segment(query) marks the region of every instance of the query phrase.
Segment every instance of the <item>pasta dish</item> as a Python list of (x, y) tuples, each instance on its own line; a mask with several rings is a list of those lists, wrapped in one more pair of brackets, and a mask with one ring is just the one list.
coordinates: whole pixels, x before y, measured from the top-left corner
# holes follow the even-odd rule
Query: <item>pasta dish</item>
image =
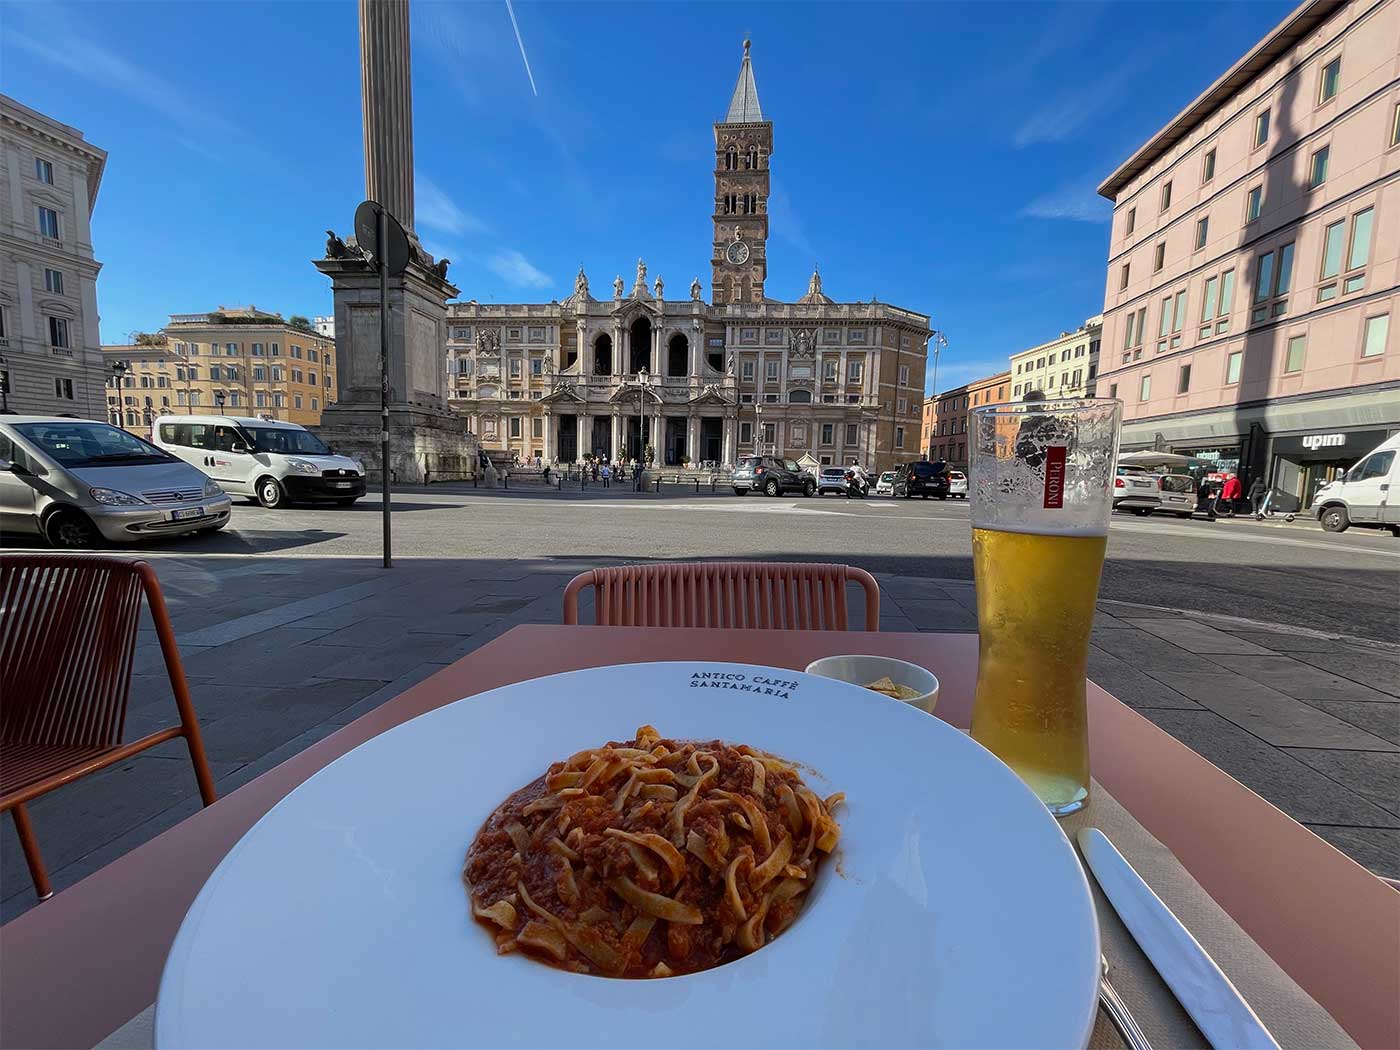
[(834, 850), (841, 831), (830, 812), (845, 796), (816, 797), (791, 764), (749, 746), (664, 739), (652, 726), (642, 726), (633, 740), (580, 751), (508, 797), (488, 818), (468, 851), (464, 873), (473, 915), (492, 931), (499, 954), (522, 950), (537, 959), (577, 972), (625, 978), (664, 977), (707, 969), (756, 950), (788, 928), (798, 914), (822, 856)]

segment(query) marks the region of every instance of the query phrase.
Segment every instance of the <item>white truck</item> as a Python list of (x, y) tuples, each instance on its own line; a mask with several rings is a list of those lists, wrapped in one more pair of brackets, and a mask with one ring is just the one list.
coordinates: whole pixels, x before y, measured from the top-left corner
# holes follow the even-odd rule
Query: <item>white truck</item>
[(1392, 436), (1355, 464), (1343, 475), (1321, 487), (1314, 497), (1312, 509), (1324, 529), (1330, 532), (1341, 532), (1352, 526), (1371, 528), (1389, 529), (1395, 536), (1400, 537), (1400, 494), (1395, 490), (1400, 481), (1400, 433)]

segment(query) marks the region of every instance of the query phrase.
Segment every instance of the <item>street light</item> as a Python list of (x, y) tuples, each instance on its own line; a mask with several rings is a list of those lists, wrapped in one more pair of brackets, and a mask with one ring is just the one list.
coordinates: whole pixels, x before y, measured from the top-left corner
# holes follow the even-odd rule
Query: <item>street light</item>
[(761, 454), (761, 447), (760, 443), (762, 404), (756, 401), (755, 406), (754, 447), (753, 451), (755, 455)]
[(214, 392), (214, 399), (216, 407), (222, 412), (226, 402), (227, 394), (222, 390)]
[(645, 399), (649, 386), (649, 374), (644, 367), (638, 374), (639, 390), (639, 441), (638, 458), (645, 469), (646, 464), (645, 453), (646, 446), (645, 435), (646, 431), (645, 404)]
[(119, 419), (124, 425), (126, 418), (122, 392), (122, 377), (129, 368), (129, 362), (118, 360), (111, 363), (110, 368), (112, 375), (112, 384), (115, 391), (116, 407)]

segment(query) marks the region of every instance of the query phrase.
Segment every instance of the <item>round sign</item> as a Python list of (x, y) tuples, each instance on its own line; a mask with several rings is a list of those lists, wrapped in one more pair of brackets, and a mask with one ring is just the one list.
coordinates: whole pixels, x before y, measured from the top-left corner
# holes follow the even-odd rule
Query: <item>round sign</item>
[[(411, 252), (407, 237), (402, 227), (393, 215), (374, 201), (366, 200), (357, 207), (354, 219), (355, 233), (358, 245), (372, 254), (377, 265), (383, 264), (390, 275), (400, 274), (406, 269), (411, 257)], [(377, 230), (377, 218), (382, 211), (386, 219), (386, 245), (378, 245)]]

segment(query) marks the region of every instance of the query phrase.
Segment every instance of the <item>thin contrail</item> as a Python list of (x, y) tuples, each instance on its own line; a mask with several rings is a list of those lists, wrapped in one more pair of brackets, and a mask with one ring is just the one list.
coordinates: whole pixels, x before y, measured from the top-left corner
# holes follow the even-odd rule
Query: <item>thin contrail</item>
[(505, 0), (527, 75), (531, 85), (533, 94), (538, 98), (538, 93), (518, 25), (511, 0)]

